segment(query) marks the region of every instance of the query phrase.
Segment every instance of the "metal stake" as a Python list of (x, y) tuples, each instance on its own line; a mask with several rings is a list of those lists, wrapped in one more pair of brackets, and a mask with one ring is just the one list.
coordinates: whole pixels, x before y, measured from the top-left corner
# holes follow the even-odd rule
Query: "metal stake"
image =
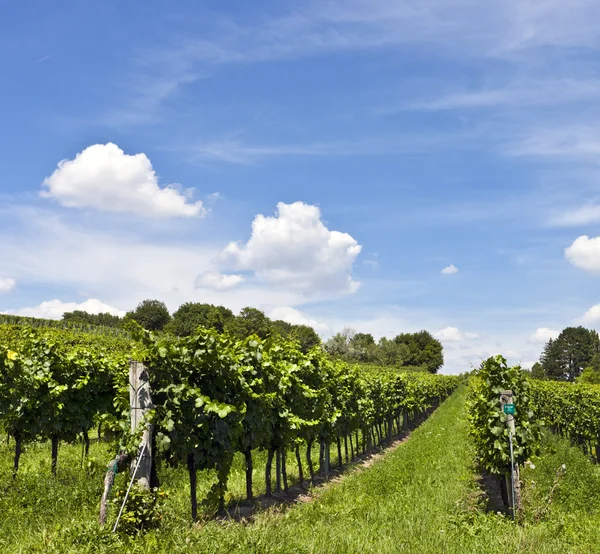
[(144, 441), (141, 446), (134, 472), (133, 473), (123, 502), (118, 515), (113, 529), (113, 533), (115, 533), (126, 503), (129, 494), (143, 455), (146, 445)]

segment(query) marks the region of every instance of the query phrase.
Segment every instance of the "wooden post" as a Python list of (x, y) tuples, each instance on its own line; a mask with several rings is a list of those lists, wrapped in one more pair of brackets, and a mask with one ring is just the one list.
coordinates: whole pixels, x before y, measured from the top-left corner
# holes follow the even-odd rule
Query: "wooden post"
[[(131, 360), (129, 378), (131, 426), (131, 432), (135, 433), (147, 412), (154, 407), (151, 400), (149, 377), (147, 369), (142, 362)], [(139, 466), (134, 478), (144, 488), (149, 489), (152, 466), (152, 441), (153, 425), (147, 424), (143, 432), (141, 441), (145, 446)], [(131, 466), (131, 472), (134, 473), (136, 460), (134, 459)]]
[[(151, 401), (149, 378), (148, 372), (143, 363), (130, 360), (129, 386), (130, 390), (130, 406), (131, 428), (132, 434), (136, 431), (145, 414), (154, 407)], [(139, 484), (146, 489), (150, 489), (152, 470), (152, 442), (153, 426), (148, 424), (144, 430), (141, 442), (145, 445), (141, 454), (142, 458), (136, 472), (137, 455), (131, 460), (130, 471)], [(125, 451), (121, 451), (110, 463), (104, 481), (104, 491), (102, 495), (99, 522), (102, 527), (106, 523), (109, 495), (113, 485), (116, 473), (128, 461), (129, 457)], [(98, 434), (100, 438), (100, 427)]]
[[(521, 498), (520, 475), (518, 464), (515, 463), (513, 467), (510, 468), (510, 472), (505, 476), (507, 492), (508, 492), (509, 504), (513, 511), (513, 516), (517, 510), (521, 510)], [(505, 390), (500, 392), (500, 406), (503, 414), (505, 404), (514, 404), (512, 390)], [(507, 414), (507, 423), (510, 435), (513, 442), (513, 448), (516, 435), (515, 428), (514, 415), (510, 413)], [(514, 482), (514, 503), (513, 505), (512, 485), (511, 481)]]

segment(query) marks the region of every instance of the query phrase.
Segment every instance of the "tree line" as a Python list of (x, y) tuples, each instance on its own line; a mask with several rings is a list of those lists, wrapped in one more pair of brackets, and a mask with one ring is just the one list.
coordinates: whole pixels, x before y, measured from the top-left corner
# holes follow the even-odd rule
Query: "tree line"
[[(63, 321), (73, 324), (124, 327), (129, 320), (134, 320), (145, 329), (151, 331), (163, 331), (179, 337), (191, 336), (199, 326), (242, 339), (255, 335), (263, 339), (275, 335), (299, 343), (301, 350), (306, 353), (313, 347), (322, 344), (321, 338), (313, 328), (307, 325), (296, 325), (280, 320), (271, 320), (261, 310), (247, 306), (236, 315), (228, 308), (205, 303), (190, 302), (182, 304), (172, 315), (162, 301), (149, 299), (140, 302), (136, 308), (122, 317), (107, 314), (92, 314), (82, 311), (67, 312), (63, 316)], [(356, 332), (350, 328), (331, 336), (322, 346), (332, 357), (351, 363), (362, 363), (435, 373), (443, 366), (443, 348), (441, 342), (424, 330), (414, 333), (401, 333), (391, 339), (384, 337), (376, 342), (372, 334)]]
[(245, 307), (236, 315), (226, 307), (205, 303), (189, 302), (182, 304), (172, 315), (164, 303), (158, 300), (148, 299), (139, 303), (135, 309), (129, 312), (122, 318), (108, 313), (92, 314), (80, 310), (64, 313), (63, 321), (75, 324), (114, 327), (125, 327), (129, 321), (134, 320), (145, 329), (151, 331), (163, 331), (179, 337), (188, 337), (199, 327), (210, 329), (241, 339), (254, 335), (264, 339), (272, 335), (278, 335), (289, 340), (297, 341), (304, 352), (322, 343), (320, 337), (312, 327), (305, 325), (294, 325), (281, 320), (272, 320), (260, 310), (252, 307)]
[(391, 339), (382, 337), (377, 343), (372, 334), (357, 332), (351, 329), (347, 329), (331, 337), (324, 345), (325, 350), (334, 357), (350, 362), (357, 362), (396, 367), (408, 370), (427, 371), (434, 374), (443, 366), (443, 347), (440, 341), (434, 338), (428, 331), (424, 330), (414, 333), (401, 333)]

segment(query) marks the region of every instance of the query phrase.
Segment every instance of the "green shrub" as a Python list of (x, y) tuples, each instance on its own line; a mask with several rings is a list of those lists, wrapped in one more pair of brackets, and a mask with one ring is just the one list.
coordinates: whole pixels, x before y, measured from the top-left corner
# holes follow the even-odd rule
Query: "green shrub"
[[(124, 509), (119, 522), (118, 531), (125, 534), (132, 535), (149, 529), (158, 527), (162, 518), (161, 508), (161, 504), (167, 497), (167, 493), (156, 489), (149, 490), (142, 487), (136, 483), (132, 486)], [(127, 490), (119, 489), (115, 494), (113, 501), (120, 508)]]

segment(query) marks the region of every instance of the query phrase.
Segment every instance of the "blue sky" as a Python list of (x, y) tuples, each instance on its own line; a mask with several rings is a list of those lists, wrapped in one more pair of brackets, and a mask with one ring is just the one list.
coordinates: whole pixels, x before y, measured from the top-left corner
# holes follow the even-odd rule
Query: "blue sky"
[(444, 342), (448, 373), (464, 370), (498, 351), (527, 366), (536, 360), (545, 340), (569, 324), (599, 325), (600, 230), (599, 167), (600, 50), (599, 5), (591, 0), (486, 2), (472, 0), (268, 2), (251, 2), (5, 2), (0, 20), (0, 63), (3, 77), (0, 110), (3, 176), (0, 183), (0, 311), (57, 318), (70, 309), (126, 311), (146, 297), (163, 299), (172, 310), (185, 301), (209, 301), (233, 308), (254, 305), (273, 317), (312, 324), (324, 337), (347, 326), (379, 336), (427, 328)]

